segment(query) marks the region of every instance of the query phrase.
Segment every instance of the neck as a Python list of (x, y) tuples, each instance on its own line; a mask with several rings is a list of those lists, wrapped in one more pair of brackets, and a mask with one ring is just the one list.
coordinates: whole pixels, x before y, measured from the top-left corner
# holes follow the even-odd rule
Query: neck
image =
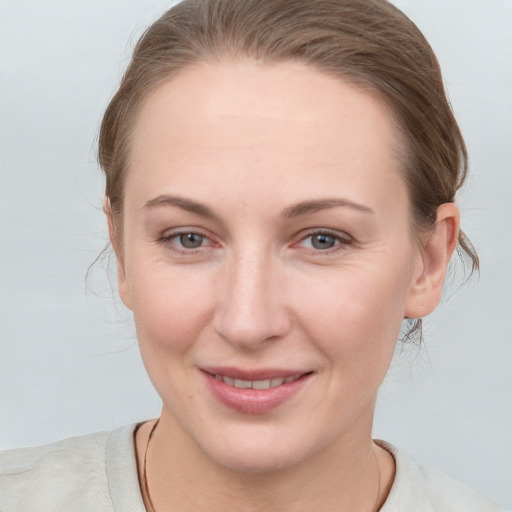
[[(391, 485), (393, 474), (384, 452), (373, 445), (369, 432), (361, 435), (360, 430), (334, 443), (298, 464), (278, 470), (262, 472), (240, 472), (216, 464), (174, 423), (163, 415), (148, 450), (146, 472), (153, 510), (143, 487), (143, 497), (148, 510), (154, 512), (171, 509), (190, 511), (216, 512), (220, 510), (239, 509), (255, 512), (274, 510), (286, 512), (326, 510), (373, 512), (381, 506)], [(143, 482), (144, 473), (143, 462), (149, 434), (154, 422), (149, 422), (141, 427), (137, 433), (136, 441), (139, 465), (139, 481)]]

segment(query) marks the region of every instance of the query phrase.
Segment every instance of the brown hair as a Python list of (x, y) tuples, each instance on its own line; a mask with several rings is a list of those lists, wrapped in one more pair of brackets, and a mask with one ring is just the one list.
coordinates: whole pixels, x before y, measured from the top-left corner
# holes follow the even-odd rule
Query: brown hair
[[(464, 141), (447, 99), (438, 62), (429, 44), (413, 22), (386, 0), (185, 0), (168, 11), (147, 29), (137, 44), (131, 61), (118, 90), (106, 110), (101, 127), (99, 142), (99, 162), (106, 176), (106, 192), (118, 234), (122, 236), (123, 187), (129, 161), (130, 134), (141, 106), (150, 93), (160, 84), (194, 63), (229, 58), (251, 58), (266, 63), (297, 61), (314, 67), (377, 94), (386, 101), (395, 115), (406, 145), (402, 172), (409, 191), (414, 224), (421, 232), (435, 228), (437, 209), (441, 204), (454, 201), (455, 194), (465, 180), (467, 169), (467, 154)], [(469, 257), (472, 270), (478, 269), (478, 258), (470, 242), (461, 230), (459, 237), (458, 255)], [(419, 332), (422, 320), (417, 320), (410, 332)]]

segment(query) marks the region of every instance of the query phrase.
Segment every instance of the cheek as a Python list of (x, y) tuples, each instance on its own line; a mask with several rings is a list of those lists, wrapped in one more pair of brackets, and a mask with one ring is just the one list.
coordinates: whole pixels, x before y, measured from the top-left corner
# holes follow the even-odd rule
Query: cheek
[(357, 272), (346, 272), (338, 279), (332, 278), (320, 287), (305, 286), (301, 294), (300, 308), (302, 312), (296, 316), (302, 319), (302, 326), (324, 354), (339, 365), (353, 368), (357, 373), (357, 368), (351, 365), (356, 359), (359, 365), (367, 367), (384, 367), (378, 373), (385, 372), (392, 356), (402, 322), (407, 289), (404, 278), (381, 273)]
[(183, 385), (185, 375), (194, 368), (192, 356), (196, 340), (201, 337), (201, 332), (210, 321), (211, 315), (211, 306), (209, 290), (198, 276), (178, 274), (169, 267), (164, 268), (144, 266), (143, 271), (131, 276), (131, 294), (133, 301), (133, 311), (140, 351), (147, 372), (155, 388), (166, 404), (171, 407), (179, 403), (193, 399), (190, 390)]
[(140, 345), (142, 351), (169, 352), (185, 352), (192, 342), (198, 337), (200, 332), (210, 321), (212, 309), (211, 304), (211, 289), (205, 283), (200, 273), (182, 270), (178, 273), (168, 266), (147, 265), (139, 272), (133, 272), (130, 286), (135, 322)]

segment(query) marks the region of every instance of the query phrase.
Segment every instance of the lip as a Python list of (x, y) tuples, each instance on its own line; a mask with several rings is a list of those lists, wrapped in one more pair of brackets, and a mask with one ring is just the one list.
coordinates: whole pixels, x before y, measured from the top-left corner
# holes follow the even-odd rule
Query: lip
[[(230, 367), (226, 368), (215, 367), (202, 369), (202, 373), (206, 379), (207, 385), (213, 396), (223, 405), (233, 410), (246, 414), (260, 414), (268, 412), (278, 407), (289, 400), (298, 393), (312, 376), (314, 372), (305, 372), (293, 370), (266, 369), (250, 371)], [(296, 377), (297, 379), (277, 386), (264, 389), (238, 388), (217, 379), (215, 375), (221, 375), (227, 377), (249, 381)]]
[(284, 369), (262, 369), (246, 370), (233, 367), (205, 367), (201, 369), (205, 372), (215, 375), (215, 374), (237, 379), (254, 381), (255, 380), (263, 380), (275, 378), (286, 378), (305, 374), (312, 372), (298, 370)]

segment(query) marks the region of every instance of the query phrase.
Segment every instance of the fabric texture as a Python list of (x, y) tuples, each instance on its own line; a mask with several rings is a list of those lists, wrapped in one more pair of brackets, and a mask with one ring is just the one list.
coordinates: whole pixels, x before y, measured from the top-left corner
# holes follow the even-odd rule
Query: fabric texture
[[(0, 453), (0, 512), (146, 512), (139, 487), (134, 444), (134, 432), (137, 426), (133, 424), (113, 431), (87, 435), (64, 440), (46, 446), (9, 450)], [(435, 470), (420, 465), (390, 444), (383, 441), (375, 441), (394, 456), (396, 463), (396, 475), (390, 494), (381, 512), (497, 512), (501, 510), (471, 489)]]

